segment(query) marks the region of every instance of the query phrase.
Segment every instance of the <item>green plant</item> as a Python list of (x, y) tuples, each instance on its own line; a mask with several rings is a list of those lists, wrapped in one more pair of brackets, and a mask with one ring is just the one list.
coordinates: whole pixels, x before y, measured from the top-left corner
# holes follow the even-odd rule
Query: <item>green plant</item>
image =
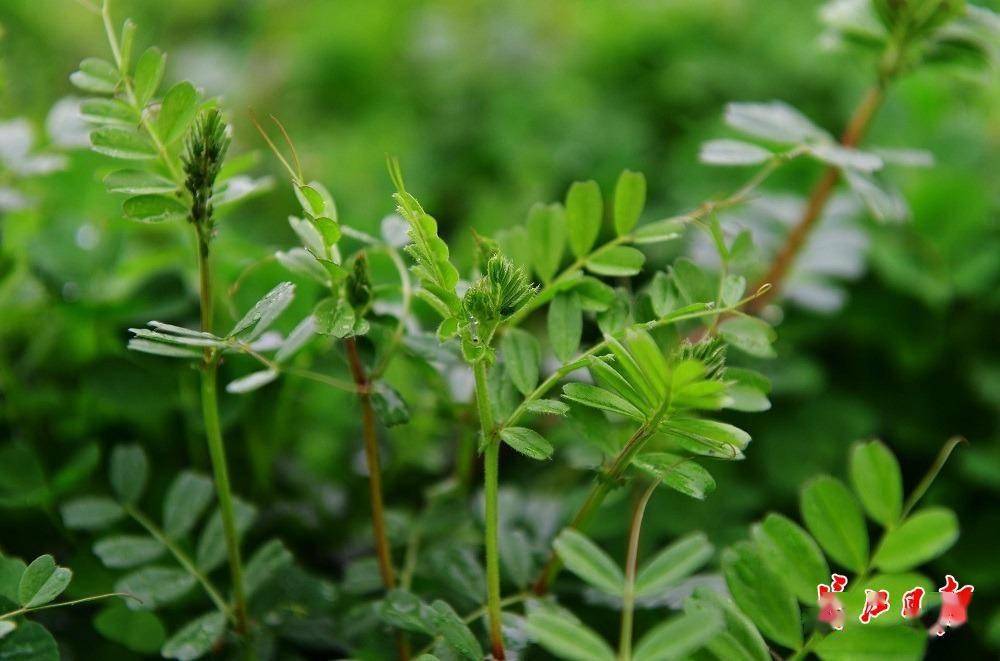
[[(883, 178), (884, 165), (928, 163), (925, 152), (858, 147), (892, 80), (959, 45), (989, 52), (990, 15), (943, 0), (831, 3), (824, 16), (840, 35), (881, 49), (875, 82), (840, 140), (785, 102), (731, 103), (725, 122), (748, 140), (714, 139), (701, 144), (701, 161), (716, 165), (760, 167), (743, 184), (677, 215), (646, 223), (646, 177), (624, 170), (607, 201), (596, 181), (573, 182), (561, 203), (536, 204), (523, 224), (462, 234), (440, 225), (406, 189), (398, 161), (388, 160), (398, 215), (384, 219), (379, 237), (342, 222), (330, 189), (307, 178), (283, 124), (284, 152), (257, 126), (287, 172), (302, 212), (288, 221), (301, 246), (273, 252), (273, 245), (235, 247), (231, 258), (243, 271), (223, 296), (217, 221), (237, 203), (269, 187), (269, 180), (244, 177), (252, 159), (229, 155), (231, 132), (215, 99), (204, 99), (191, 83), (180, 82), (158, 98), (165, 57), (152, 48), (133, 63), (134, 23), (115, 31), (107, 0), (98, 7), (82, 0), (102, 17), (113, 59), (85, 59), (71, 81), (96, 96), (81, 103), (96, 153), (138, 165), (106, 176), (108, 191), (126, 194), (123, 216), (166, 233), (190, 223), (197, 257), (197, 286), (184, 285), (201, 318), (196, 329), (178, 305), (137, 319), (169, 319), (130, 329), (133, 351), (181, 359), (199, 371), (202, 423), (214, 478), (192, 471), (183, 458), (157, 476), (163, 484), (146, 489), (153, 438), (112, 450), (108, 470), (113, 498), (77, 494), (100, 462), (99, 443), (90, 443), (51, 472), (38, 461), (25, 433), (0, 449), (1, 507), (62, 507), (63, 543), (73, 546), (88, 531), (107, 531), (91, 547), (111, 575), (117, 589), (140, 599), (104, 609), (93, 622), (102, 636), (138, 653), (193, 659), (218, 651), (262, 659), (317, 653), (379, 658), (394, 654), (444, 660), (517, 657), (534, 643), (563, 658), (769, 657), (769, 643), (799, 657), (845, 658), (862, 648), (908, 658), (922, 651), (912, 630), (892, 626), (884, 641), (857, 626), (832, 637), (810, 623), (814, 583), (828, 580), (830, 561), (857, 573), (848, 601), (879, 581), (909, 582), (911, 568), (943, 551), (958, 536), (955, 516), (938, 508), (909, 513), (941, 467), (937, 466), (904, 506), (898, 464), (880, 443), (860, 445), (852, 454), (850, 477), (867, 514), (887, 531), (877, 551), (869, 553), (868, 530), (849, 490), (831, 477), (807, 484), (802, 496), (806, 530), (774, 513), (722, 554), (722, 570), (733, 600), (703, 586), (682, 604), (685, 612), (638, 634), (660, 607), (694, 576), (714, 554), (707, 534), (689, 533), (640, 563), (642, 521), (658, 486), (704, 501), (724, 479), (745, 488), (754, 478), (717, 463), (743, 460), (755, 422), (737, 415), (771, 408), (771, 380), (787, 394), (792, 355), (775, 343), (779, 314), (765, 303), (790, 292), (794, 267), (842, 178), (876, 221), (903, 221), (907, 205)], [(779, 240), (773, 260), (740, 216), (767, 204), (762, 191), (810, 158), (825, 168), (797, 224)], [(353, 493), (302, 466), (278, 464), (289, 456), (344, 462), (357, 446), (369, 507), (355, 531)], [(222, 434), (243, 424), (248, 448), (232, 459), (251, 468), (262, 511), (235, 496)], [(613, 544), (610, 508), (634, 494), (623, 569), (600, 546)], [(270, 279), (272, 261), (292, 273), (241, 316), (232, 299), (244, 282)], [(587, 619), (593, 605), (620, 609), (616, 654)], [(288, 429), (322, 439), (294, 452), (278, 425), (257, 423), (284, 417)], [(288, 548), (301, 549), (336, 585), (300, 569)], [(325, 413), (316, 431), (294, 417), (310, 406)], [(0, 637), (7, 621), (38, 609), (28, 601), (0, 616)], [(678, 257), (692, 233), (710, 252)], [(482, 456), (482, 517), (473, 480)], [(141, 507), (157, 502), (165, 486), (162, 518)], [(580, 472), (593, 477), (588, 492), (576, 493)], [(194, 535), (214, 494), (218, 509)], [(240, 552), (245, 540), (258, 548), (244, 566)], [(587, 584), (557, 579), (563, 565)], [(752, 506), (762, 489), (752, 485), (742, 507)], [(5, 393), (17, 373), (2, 364)], [(181, 383), (178, 411), (192, 408)], [(228, 564), (228, 583), (213, 574)], [(302, 385), (327, 385), (317, 396)], [(18, 261), (43, 272), (28, 255)]]
[(42, 660), (59, 659), (59, 654), (56, 642), (52, 635), (43, 625), (26, 619), (26, 615), (50, 609), (70, 606), (113, 597), (136, 597), (122, 592), (111, 593), (52, 603), (66, 589), (74, 577), (70, 568), (59, 566), (51, 555), (40, 556), (27, 565), (21, 559), (0, 555), (0, 612), (0, 649), (0, 654), (14, 658), (18, 657)]

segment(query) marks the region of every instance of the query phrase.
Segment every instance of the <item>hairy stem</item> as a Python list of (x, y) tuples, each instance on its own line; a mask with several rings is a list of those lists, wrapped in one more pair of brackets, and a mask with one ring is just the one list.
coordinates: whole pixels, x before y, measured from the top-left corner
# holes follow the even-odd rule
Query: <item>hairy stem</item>
[(620, 661), (630, 661), (632, 644), (634, 603), (635, 599), (635, 583), (637, 570), (638, 550), (642, 521), (647, 504), (661, 481), (657, 479), (651, 483), (637, 501), (633, 510), (627, 554), (620, 632), (619, 657)]
[[(225, 448), (219, 419), (217, 387), (218, 356), (207, 346), (201, 373), (202, 414), (227, 549), (234, 599), (235, 626), (239, 633), (247, 632), (247, 611), (238, 535), (236, 528), (233, 499), (228, 472)], [(213, 293), (208, 238), (197, 225), (198, 235), (198, 256), (202, 331), (213, 332)]]
[(126, 513), (144, 528), (150, 535), (164, 546), (184, 569), (198, 581), (214, 604), (229, 620), (235, 624), (235, 616), (233, 610), (204, 573), (200, 571), (186, 552), (165, 534), (163, 530), (141, 512), (131, 505), (126, 504), (122, 506)]
[(128, 593), (116, 592), (90, 596), (69, 601), (48, 604), (32, 607), (24, 607), (6, 613), (0, 614), (0, 620), (10, 619), (27, 613), (32, 612), (75, 605), (113, 597), (130, 598), (140, 602), (137, 597)]
[[(802, 215), (789, 234), (785, 242), (776, 255), (768, 271), (758, 283), (758, 287), (766, 283), (772, 284), (772, 288), (768, 294), (757, 299), (750, 307), (750, 312), (759, 312), (770, 298), (778, 291), (810, 234), (820, 218), (840, 178), (840, 170), (833, 166), (828, 166), (812, 190)], [(884, 99), (887, 79), (881, 77), (878, 82), (869, 89), (861, 102), (855, 110), (849, 123), (841, 138), (841, 144), (846, 147), (854, 147), (861, 141), (874, 116)]]
[(505, 659), (501, 627), (501, 610), (498, 528), (499, 441), (495, 435), (492, 409), (487, 387), (487, 370), (485, 362), (481, 360), (474, 364), (475, 389), (484, 447), (485, 546), (487, 582), (487, 608), (492, 652), (494, 659), (501, 660)]

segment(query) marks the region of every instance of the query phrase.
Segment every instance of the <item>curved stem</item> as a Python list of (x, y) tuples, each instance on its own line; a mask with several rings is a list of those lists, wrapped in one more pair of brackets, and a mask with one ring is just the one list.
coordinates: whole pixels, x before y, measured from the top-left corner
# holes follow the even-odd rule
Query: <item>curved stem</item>
[(19, 609), (5, 613), (0, 614), (0, 620), (12, 618), (26, 613), (55, 608), (70, 606), (79, 604), (118, 596), (124, 598), (131, 598), (140, 602), (142, 601), (130, 593), (118, 592), (109, 593), (91, 596), (63, 602), (47, 604), (33, 607), (23, 607)]
[[(651, 417), (636, 430), (624, 445), (607, 471), (599, 474), (588, 496), (570, 523), (568, 527), (579, 530), (585, 527), (604, 500), (614, 484), (619, 481), (632, 462), (633, 458), (641, 451), (660, 423), (669, 413), (672, 401), (672, 390), (668, 387), (665, 397)], [(554, 549), (550, 549), (548, 560), (542, 569), (532, 588), (535, 593), (540, 596), (546, 594), (552, 582), (562, 567), (562, 563)]]
[(487, 584), (487, 606), (492, 653), (495, 660), (504, 660), (505, 656), (502, 637), (502, 609), (501, 605), (498, 530), (499, 441), (495, 434), (492, 408), (488, 392), (486, 363), (481, 360), (474, 364), (475, 389), (478, 411), (480, 419), (484, 452), (485, 544)]
[(661, 482), (658, 478), (650, 484), (636, 503), (633, 511), (626, 562), (625, 580), (623, 588), (623, 602), (620, 632), (619, 657), (620, 661), (630, 661), (633, 629), (633, 619), (635, 595), (635, 584), (637, 569), (638, 547), (643, 516), (647, 505), (652, 495)]
[[(769, 295), (758, 299), (751, 307), (752, 312), (758, 312), (781, 286), (812, 230), (819, 220), (840, 178), (840, 170), (833, 166), (828, 166), (811, 192), (802, 215), (787, 237), (785, 242), (776, 255), (768, 271), (759, 282), (758, 286), (768, 282), (773, 288)], [(841, 139), (841, 144), (846, 147), (854, 147), (861, 141), (875, 113), (884, 100), (886, 80), (880, 78), (879, 82), (870, 88), (854, 113)]]
[(236, 623), (235, 617), (232, 609), (205, 574), (200, 571), (188, 554), (171, 539), (151, 520), (131, 505), (123, 504), (124, 511), (144, 528), (151, 536), (164, 545), (182, 567), (200, 583), (206, 593), (216, 606), (231, 622)]
[(924, 495), (948, 460), (952, 452), (959, 444), (969, 442), (965, 439), (957, 436), (948, 440), (941, 449), (935, 460), (921, 481), (908, 498), (903, 509), (900, 517), (900, 521), (904, 521), (920, 499)]

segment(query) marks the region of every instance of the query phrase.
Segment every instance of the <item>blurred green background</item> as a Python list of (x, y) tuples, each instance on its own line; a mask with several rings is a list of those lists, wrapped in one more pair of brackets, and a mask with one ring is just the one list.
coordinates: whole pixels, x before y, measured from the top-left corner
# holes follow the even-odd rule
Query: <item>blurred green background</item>
[[(873, 61), (859, 49), (829, 47), (815, 0), (533, 1), (179, 0), (167, 3), (120, 0), (115, 13), (139, 23), (138, 48), (155, 43), (169, 53), (167, 82), (186, 78), (224, 100), (239, 151), (263, 148), (249, 120), (249, 109), (281, 118), (295, 140), (306, 172), (333, 191), (343, 222), (371, 232), (392, 208), (384, 154), (399, 155), (411, 189), (438, 219), (459, 263), (471, 264), (472, 229), (486, 234), (522, 221), (532, 202), (558, 200), (573, 180), (595, 178), (607, 192), (621, 168), (641, 169), (650, 181), (647, 219), (676, 213), (737, 186), (748, 173), (698, 164), (699, 142), (727, 134), (720, 117), (726, 101), (782, 99), (837, 134), (872, 78)], [(935, 580), (948, 573), (977, 586), (968, 627), (931, 644), (932, 654), (994, 658), (1000, 648), (1000, 572), (996, 555), (1000, 526), (1000, 85), (996, 72), (929, 67), (899, 81), (870, 130), (870, 143), (933, 151), (936, 166), (890, 173), (912, 207), (911, 223), (881, 227), (860, 214), (849, 220), (850, 240), (827, 253), (821, 243), (803, 259), (835, 261), (818, 269), (849, 276), (845, 296), (822, 311), (787, 305), (779, 326), (778, 359), (762, 366), (774, 380), (773, 410), (738, 418), (755, 438), (746, 461), (717, 471), (718, 491), (704, 504), (665, 495), (648, 518), (647, 537), (660, 540), (701, 527), (720, 545), (745, 535), (745, 526), (770, 508), (794, 514), (798, 485), (819, 471), (844, 476), (847, 447), (858, 438), (881, 437), (899, 454), (908, 488), (913, 488), (949, 435), (968, 437), (926, 499), (956, 509), (963, 527), (960, 542), (932, 568)], [(184, 229), (137, 226), (120, 218), (120, 201), (105, 193), (99, 179), (112, 168), (108, 159), (68, 146), (80, 138), (59, 99), (74, 93), (67, 79), (82, 58), (108, 51), (98, 19), (70, 0), (4, 0), (0, 8), (0, 121), (25, 116), (45, 149), (66, 149), (67, 169), (17, 184), (33, 205), (4, 214), (0, 233), (0, 549), (27, 557), (50, 551), (76, 569), (75, 595), (109, 581), (83, 543), (59, 527), (55, 513), (61, 499), (101, 484), (95, 457), (119, 442), (140, 442), (154, 459), (160, 491), (181, 466), (206, 464), (196, 410), (196, 373), (174, 363), (126, 353), (126, 329), (154, 318), (187, 321), (196, 318), (193, 253)], [(286, 380), (245, 398), (222, 398), (237, 491), (253, 498), (265, 513), (262, 527), (286, 538), (309, 567), (336, 577), (364, 544), (367, 507), (350, 398), (307, 382)], [(386, 435), (387, 503), (402, 516), (419, 506), (421, 489), (448, 470), (459, 424), (442, 415), (425, 371), (402, 362), (388, 378), (408, 399), (414, 420)], [(273, 158), (265, 152), (258, 170), (276, 175), (277, 188), (221, 221), (218, 277), (231, 284), (250, 264), (297, 243), (285, 220), (296, 204)], [(543, 473), (510, 456), (504, 481), (547, 493), (588, 481), (563, 462)], [(75, 611), (63, 611), (47, 623), (76, 659), (101, 642)], [(252, 270), (231, 302), (234, 316), (287, 274), (272, 262)], [(803, 195), (820, 172), (816, 164), (797, 163), (766, 184), (768, 193)], [(307, 314), (318, 293), (304, 281), (285, 325)], [(620, 503), (594, 536), (621, 537), (626, 503)], [(660, 267), (689, 246), (650, 255)], [(327, 369), (343, 370), (333, 351)], [(230, 377), (248, 367), (233, 363)]]

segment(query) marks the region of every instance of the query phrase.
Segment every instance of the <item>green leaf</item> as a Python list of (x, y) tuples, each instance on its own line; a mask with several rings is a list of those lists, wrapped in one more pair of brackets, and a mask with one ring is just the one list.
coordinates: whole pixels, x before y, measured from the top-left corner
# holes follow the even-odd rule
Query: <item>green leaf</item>
[(759, 524), (752, 526), (751, 533), (754, 541), (772, 570), (781, 577), (785, 584), (803, 604), (811, 606), (816, 604), (817, 596), (817, 585), (829, 582), (830, 570), (825, 557), (814, 539), (796, 523), (784, 516), (772, 512)]
[(796, 109), (780, 101), (773, 101), (766, 103), (728, 103), (725, 113), (725, 121), (729, 126), (751, 136), (779, 143), (791, 144), (814, 140), (829, 139), (829, 134), (816, 126)]
[(505, 367), (514, 384), (523, 395), (528, 395), (534, 390), (538, 383), (541, 352), (538, 341), (529, 333), (520, 329), (512, 328), (505, 333), (500, 343)]
[(104, 179), (104, 183), (108, 192), (135, 195), (163, 193), (174, 193), (177, 189), (176, 183), (150, 172), (139, 170), (119, 170), (110, 173)]
[(585, 310), (599, 312), (605, 311), (617, 301), (617, 295), (614, 289), (600, 280), (590, 276), (581, 276), (572, 282), (572, 290), (580, 297), (581, 307)]
[(353, 335), (357, 320), (353, 307), (344, 299), (337, 299), (329, 297), (319, 302), (312, 313), (316, 319), (316, 327), (317, 333), (342, 338)]
[(206, 655), (223, 635), (226, 623), (224, 614), (220, 612), (210, 612), (188, 623), (166, 641), (161, 651), (161, 657), (183, 661), (192, 661)]
[(242, 339), (252, 340), (260, 336), (290, 304), (294, 296), (295, 287), (289, 282), (282, 282), (277, 285), (255, 304), (253, 308), (239, 321), (230, 333), (228, 337), (242, 336)]
[(280, 540), (274, 539), (261, 546), (253, 555), (246, 564), (244, 576), (245, 591), (248, 597), (252, 595), (281, 569), (292, 564), (294, 559), (291, 553)]
[(93, 547), (93, 551), (101, 560), (106, 567), (120, 569), (129, 568), (147, 563), (161, 556), (165, 550), (163, 544), (157, 540), (147, 536), (137, 535), (117, 535), (104, 538), (96, 542)]
[(530, 429), (521, 427), (508, 427), (500, 430), (500, 437), (510, 446), (522, 454), (537, 460), (549, 460), (554, 450), (551, 444), (536, 432)]
[(147, 104), (156, 92), (163, 78), (166, 56), (157, 47), (151, 47), (142, 54), (137, 62), (134, 77), (134, 90), (139, 106), (143, 107)]
[(746, 279), (742, 276), (738, 276), (730, 274), (723, 281), (720, 291), (720, 298), (723, 306), (735, 306), (741, 299), (746, 289)]
[(625, 277), (634, 275), (640, 272), (645, 261), (645, 257), (642, 252), (634, 248), (625, 246), (615, 246), (608, 249), (597, 252), (586, 261), (586, 268), (590, 271), (599, 275), (617, 277)]
[(535, 413), (557, 415), (566, 415), (569, 411), (569, 406), (561, 401), (548, 399), (537, 399), (526, 404), (526, 409)]
[(279, 263), (294, 274), (302, 277), (309, 278), (324, 286), (329, 286), (331, 279), (329, 273), (314, 255), (302, 248), (294, 248), (288, 251), (275, 251), (275, 257)]
[(0, 661), (60, 661), (60, 654), (56, 641), (46, 628), (35, 622), (26, 621), (19, 623), (14, 631), (0, 638)]
[(24, 441), (13, 441), (0, 446), (0, 507), (21, 508), (50, 504), (52, 496), (41, 460), (33, 446)]
[(814, 649), (815, 653), (825, 661), (914, 661), (924, 658), (924, 652), (928, 638), (923, 629), (906, 626), (888, 627), (867, 627), (861, 626), (848, 628), (825, 637)]
[(104, 637), (123, 646), (132, 651), (142, 654), (153, 654), (158, 652), (166, 638), (166, 630), (157, 616), (150, 612), (132, 610), (121, 604), (105, 608), (93, 620), (94, 627)]
[(851, 483), (865, 510), (871, 518), (886, 527), (891, 527), (898, 521), (902, 511), (903, 489), (902, 476), (898, 462), (889, 448), (880, 441), (872, 441), (855, 444), (851, 451), (849, 468)]
[(862, 572), (867, 566), (869, 554), (869, 539), (863, 516), (856, 499), (842, 482), (829, 476), (820, 476), (807, 483), (801, 494), (800, 503), (803, 519), (808, 529), (830, 557), (839, 564), (855, 572)]
[(758, 145), (737, 140), (724, 139), (706, 141), (701, 146), (698, 159), (705, 164), (730, 166), (737, 165), (750, 165), (762, 163), (768, 160), (773, 156), (772, 152)]
[(854, 149), (830, 142), (816, 144), (809, 147), (809, 153), (817, 159), (829, 165), (840, 168), (848, 168), (865, 172), (871, 172), (882, 168), (884, 164), (882, 158), (875, 154)]
[(5, 557), (0, 553), (0, 598), (7, 599), (14, 603), (18, 603), (18, 587), (22, 576), (26, 568), (25, 563), (18, 558)]
[(188, 127), (194, 119), (197, 111), (198, 103), (197, 92), (189, 82), (184, 81), (177, 84), (169, 90), (162, 100), (161, 107), (156, 121), (157, 131), (163, 144), (168, 145), (180, 138), (187, 132)]
[(603, 214), (603, 203), (599, 186), (594, 180), (583, 182), (574, 182), (568, 190), (565, 202), (567, 228), (570, 247), (575, 256), (582, 257), (588, 254), (593, 246), (600, 231)]
[(676, 260), (670, 268), (671, 277), (679, 293), (689, 303), (707, 303), (715, 300), (717, 280), (710, 276), (689, 258), (683, 257)]
[(140, 569), (121, 578), (115, 584), (115, 591), (128, 593), (140, 601), (132, 599), (126, 601), (127, 607), (133, 610), (152, 610), (175, 601), (187, 594), (196, 585), (196, 579), (182, 568), (151, 566)]
[(535, 204), (530, 210), (526, 223), (529, 239), (533, 266), (540, 279), (545, 283), (549, 283), (557, 271), (561, 261), (566, 241), (566, 221), (564, 211), (560, 204)]
[(163, 521), (165, 534), (172, 539), (179, 539), (188, 534), (210, 503), (214, 493), (214, 487), (210, 478), (192, 471), (184, 470), (176, 477), (167, 491), (163, 507)]
[(457, 614), (452, 607), (442, 600), (435, 600), (430, 607), (430, 617), (434, 625), (437, 634), (441, 636), (451, 648), (468, 661), (480, 661), (483, 657), (483, 651), (475, 636), (469, 628)]
[(139, 123), (139, 117), (131, 107), (118, 99), (93, 98), (84, 100), (80, 105), (80, 115), (86, 120), (93, 123), (134, 127)]
[(627, 234), (635, 227), (641, 215), (645, 205), (646, 191), (646, 177), (641, 173), (624, 170), (617, 180), (614, 197), (614, 223), (616, 232), (619, 236)]
[(716, 658), (727, 661), (731, 660), (750, 661), (770, 661), (771, 657), (767, 645), (754, 625), (746, 615), (737, 608), (729, 598), (711, 589), (699, 586), (685, 604), (685, 611), (698, 612), (713, 610), (722, 615), (725, 622), (726, 632), (706, 644), (707, 649), (713, 653)]
[(727, 319), (720, 324), (718, 328), (719, 335), (729, 344), (753, 356), (764, 358), (770, 358), (776, 355), (772, 345), (776, 335), (772, 327), (765, 322), (754, 317), (740, 316)]
[(744, 458), (743, 451), (751, 441), (750, 436), (744, 431), (732, 425), (711, 420), (678, 417), (668, 419), (660, 424), (660, 433), (665, 437), (689, 452), (700, 455), (729, 460), (740, 460)]
[(872, 175), (856, 170), (845, 170), (843, 174), (852, 191), (857, 195), (866, 206), (874, 219), (882, 223), (902, 222), (909, 218), (910, 212), (906, 202), (898, 190), (886, 186)]
[(873, 565), (885, 571), (896, 572), (913, 568), (935, 558), (952, 546), (959, 537), (958, 519), (951, 510), (936, 507), (924, 509), (908, 517), (899, 527), (889, 530), (883, 538), (873, 558)]
[(643, 225), (633, 232), (633, 242), (636, 244), (649, 244), (662, 242), (676, 239), (682, 236), (686, 223), (682, 218), (668, 218)]
[(723, 552), (722, 567), (727, 586), (736, 604), (754, 623), (766, 637), (786, 647), (797, 649), (802, 646), (802, 636), (799, 607), (794, 596), (785, 587), (778, 576), (766, 564), (755, 547), (748, 542), (740, 542)]
[[(226, 557), (226, 547), (221, 512), (217, 509), (209, 519), (199, 539), (196, 554), (196, 564), (199, 569), (205, 572), (209, 572), (216, 568), (224, 562)], [(237, 538), (241, 538), (252, 524), (256, 516), (256, 508), (234, 497), (233, 506)]]
[(169, 221), (181, 221), (187, 218), (189, 210), (177, 197), (155, 194), (147, 194), (128, 198), (123, 204), (123, 212), (126, 218), (140, 223), (155, 223)]
[(155, 148), (144, 136), (133, 130), (126, 130), (121, 128), (105, 126), (97, 129), (90, 134), (90, 139), (93, 150), (99, 153), (116, 158), (131, 160), (147, 160), (155, 158), (157, 154)]
[(88, 92), (104, 94), (110, 94), (114, 92), (120, 80), (118, 69), (108, 61), (98, 58), (87, 58), (80, 63), (79, 69), (70, 75), (70, 82), (80, 89)]
[(599, 387), (581, 383), (569, 383), (563, 387), (563, 397), (586, 406), (616, 413), (638, 420), (644, 420), (644, 414), (631, 403), (617, 394)]
[(386, 428), (408, 423), (410, 419), (410, 413), (406, 403), (396, 390), (383, 381), (377, 381), (371, 396), (372, 405), (379, 420)]
[(82, 497), (65, 503), (60, 509), (65, 526), (72, 529), (99, 530), (111, 525), (121, 519), (125, 513), (119, 504), (109, 498), (103, 497)]
[(574, 661), (614, 661), (615, 655), (606, 642), (596, 633), (578, 621), (566, 614), (547, 609), (538, 609), (528, 615), (528, 630), (532, 638), (542, 647), (559, 658)]
[(636, 598), (649, 597), (659, 594), (676, 585), (703, 566), (712, 556), (714, 548), (704, 533), (696, 532), (679, 539), (656, 554), (639, 569), (635, 583)]
[(553, 548), (568, 569), (591, 585), (611, 595), (621, 595), (624, 583), (624, 575), (615, 561), (586, 536), (572, 528), (566, 528), (556, 538), (553, 543)]
[(242, 377), (229, 382), (226, 386), (226, 393), (242, 394), (258, 390), (276, 380), (279, 376), (279, 372), (269, 368), (252, 372)]
[(38, 557), (27, 566), (20, 579), (18, 587), (18, 602), (22, 607), (31, 608), (46, 604), (52, 601), (64, 591), (72, 579), (73, 574), (70, 569), (56, 565), (54, 558), (47, 554)]
[(726, 380), (732, 382), (727, 391), (730, 401), (726, 403), (726, 408), (747, 412), (756, 412), (765, 411), (771, 409), (771, 403), (768, 398), (771, 388), (771, 384), (769, 380), (758, 372), (752, 370), (727, 366), (725, 373)]
[(720, 613), (712, 611), (706, 611), (702, 613), (687, 613), (673, 617), (657, 626), (644, 635), (636, 646), (633, 656), (633, 661), (665, 661), (684, 658), (701, 648), (714, 636), (724, 629), (725, 622)]
[(434, 625), (430, 617), (429, 607), (425, 604), (415, 595), (405, 590), (399, 589), (392, 589), (376, 606), (376, 611), (379, 617), (391, 626), (408, 631), (434, 635)]
[(112, 451), (110, 459), (109, 478), (112, 487), (120, 500), (129, 504), (133, 504), (139, 500), (145, 488), (148, 474), (148, 462), (145, 452), (139, 445), (118, 445)]
[(563, 363), (569, 362), (576, 354), (582, 337), (582, 308), (579, 296), (576, 292), (572, 291), (555, 296), (548, 309), (547, 319), (548, 337), (554, 353), (559, 360)]
[(707, 470), (689, 458), (664, 452), (642, 454), (633, 459), (633, 464), (643, 470), (652, 474), (662, 480), (663, 484), (681, 493), (703, 501), (708, 495), (715, 490), (716, 482)]

